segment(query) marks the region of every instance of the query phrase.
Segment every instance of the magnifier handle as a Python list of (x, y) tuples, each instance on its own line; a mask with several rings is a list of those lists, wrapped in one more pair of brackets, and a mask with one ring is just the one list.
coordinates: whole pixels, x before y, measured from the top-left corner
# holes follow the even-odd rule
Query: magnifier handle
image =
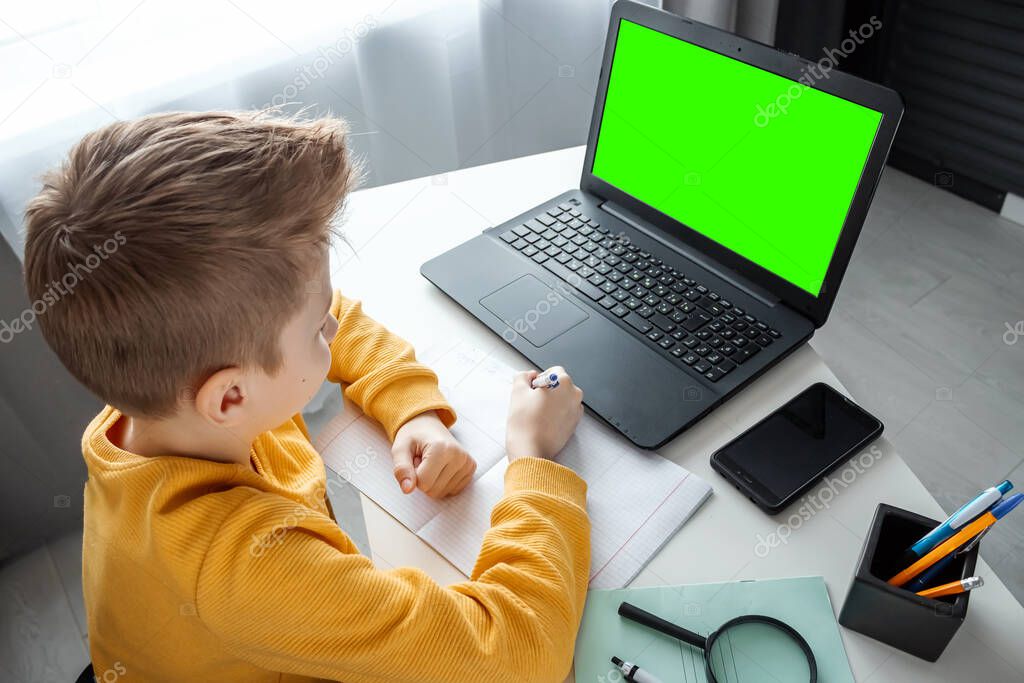
[(618, 614), (637, 623), (683, 641), (690, 645), (703, 650), (706, 646), (706, 639), (702, 636), (663, 619), (655, 615), (627, 602), (622, 602), (619, 607)]

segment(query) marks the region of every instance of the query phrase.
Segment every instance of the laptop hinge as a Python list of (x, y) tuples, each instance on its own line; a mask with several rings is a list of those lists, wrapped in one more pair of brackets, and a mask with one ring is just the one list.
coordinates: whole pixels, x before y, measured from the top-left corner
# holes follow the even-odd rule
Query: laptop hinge
[(671, 241), (658, 234), (650, 223), (624, 207), (610, 200), (600, 204), (599, 208), (636, 229), (670, 249), (695, 262), (768, 306), (773, 306), (779, 303), (780, 299), (763, 287), (744, 277), (697, 250), (679, 241)]

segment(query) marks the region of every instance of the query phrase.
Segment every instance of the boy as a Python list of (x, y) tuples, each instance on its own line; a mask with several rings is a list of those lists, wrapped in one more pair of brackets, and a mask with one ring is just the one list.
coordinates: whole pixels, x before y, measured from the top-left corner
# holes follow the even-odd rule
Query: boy
[(98, 678), (111, 671), (124, 681), (560, 681), (568, 672), (589, 572), (589, 525), (585, 510), (585, 485), (573, 472), (548, 460), (562, 448), (581, 415), (581, 393), (559, 367), (560, 388), (531, 390), (532, 371), (515, 377), (508, 419), (506, 494), (497, 506), (470, 582), (442, 588), (416, 568), (378, 571), (339, 528), (325, 498), (325, 471), (298, 413), (326, 378), (347, 385), (344, 392), (382, 425), (393, 442), (396, 485), (435, 496), (453, 495), (470, 483), (476, 465), (446, 429), (456, 420), (431, 371), (416, 362), (411, 346), (364, 315), (358, 302), (331, 293), (326, 252), (332, 218), (342, 207), (356, 174), (347, 152), (342, 122), (328, 119), (304, 123), (239, 113), (179, 113), (117, 123), (84, 137), (27, 208), (25, 267), (29, 296), (48, 307), (39, 317), (41, 331), (72, 374), (109, 404), (84, 432), (83, 449), (89, 473), (85, 494), (83, 577), (92, 662)]

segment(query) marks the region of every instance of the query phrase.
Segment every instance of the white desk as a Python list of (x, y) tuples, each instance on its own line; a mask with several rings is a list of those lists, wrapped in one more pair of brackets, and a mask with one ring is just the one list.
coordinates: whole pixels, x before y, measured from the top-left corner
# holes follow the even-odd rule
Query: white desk
[[(631, 584), (637, 586), (810, 575), (824, 576), (837, 615), (843, 603), (866, 531), (879, 501), (940, 519), (944, 513), (886, 440), (877, 442), (882, 454), (810, 519), (794, 521), (787, 542), (769, 550), (757, 543), (787, 522), (785, 516), (770, 519), (709, 468), (709, 456), (714, 450), (816, 380), (846, 391), (811, 347), (806, 346), (659, 452), (701, 476), (715, 487), (715, 493)], [(582, 146), (460, 171), (439, 177), (418, 179), (355, 193), (351, 198), (345, 230), (360, 252), (357, 260), (341, 245), (332, 256), (333, 285), (362, 300), (367, 312), (421, 348), (443, 337), (463, 339), (516, 366), (528, 367), (528, 362), (419, 275), (421, 262), (578, 183), (583, 157)], [(933, 665), (849, 630), (840, 628), (855, 678), (859, 681), (1023, 681), (1024, 673), (1024, 610), (983, 560), (977, 570), (987, 584), (972, 595), (967, 619), (939, 661)], [(420, 566), (443, 584), (465, 580), (464, 576), (369, 499), (362, 500), (373, 558), (382, 567), (409, 565)], [(563, 362), (571, 372), (571, 358)]]

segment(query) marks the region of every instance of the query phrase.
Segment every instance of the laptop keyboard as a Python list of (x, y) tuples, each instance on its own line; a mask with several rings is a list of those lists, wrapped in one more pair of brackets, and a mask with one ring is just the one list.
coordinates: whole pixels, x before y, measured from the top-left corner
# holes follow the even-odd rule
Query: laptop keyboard
[(616, 235), (569, 203), (563, 203), (499, 235), (502, 241), (548, 270), (572, 287), (626, 323), (631, 331), (674, 361), (712, 382), (716, 382), (778, 339), (781, 334), (695, 280), (631, 243), (626, 235)]

